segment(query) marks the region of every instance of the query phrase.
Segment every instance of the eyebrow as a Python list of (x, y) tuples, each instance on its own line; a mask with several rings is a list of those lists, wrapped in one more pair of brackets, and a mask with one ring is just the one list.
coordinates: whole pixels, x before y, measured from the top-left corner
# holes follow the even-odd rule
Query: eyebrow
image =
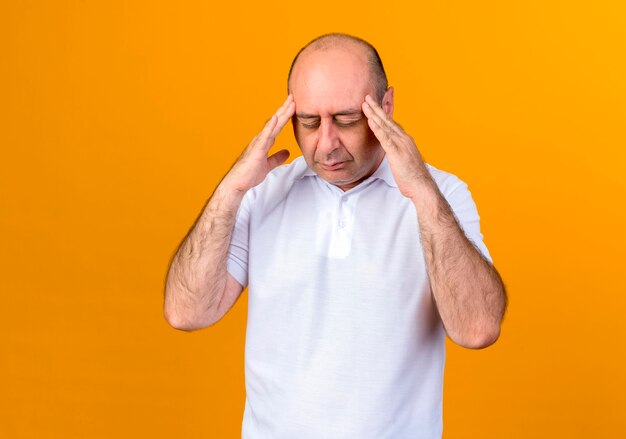
[[(347, 109), (349, 110), (343, 110), (330, 115), (334, 117), (339, 116), (348, 116), (363, 115), (362, 110), (358, 109)], [(319, 119), (320, 117), (319, 115), (304, 113), (296, 113), (296, 117), (300, 119)]]

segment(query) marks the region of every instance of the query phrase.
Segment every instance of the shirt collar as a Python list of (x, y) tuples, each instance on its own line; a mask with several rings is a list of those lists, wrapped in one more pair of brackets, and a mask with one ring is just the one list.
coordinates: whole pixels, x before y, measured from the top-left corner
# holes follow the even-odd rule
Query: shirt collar
[(383, 180), (388, 186), (397, 188), (398, 186), (394, 178), (390, 167), (388, 163), (386, 155), (385, 155), (381, 163), (374, 173), (370, 176), (368, 180), (379, 179)]
[[(361, 183), (361, 184), (378, 179), (383, 180), (388, 186), (397, 188), (398, 186), (394, 178), (388, 163), (386, 154), (379, 166), (373, 174), (367, 179)], [(303, 178), (309, 176), (319, 177), (314, 171), (307, 166), (300, 178)]]

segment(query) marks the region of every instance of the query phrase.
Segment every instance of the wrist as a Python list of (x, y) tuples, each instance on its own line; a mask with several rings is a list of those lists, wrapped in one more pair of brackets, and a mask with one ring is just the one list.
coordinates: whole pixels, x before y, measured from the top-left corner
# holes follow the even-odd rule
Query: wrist
[(424, 217), (430, 215), (437, 215), (437, 213), (441, 211), (442, 207), (446, 207), (447, 203), (440, 191), (437, 185), (432, 178), (421, 180), (420, 184), (416, 186), (411, 199), (420, 217)]
[(419, 204), (427, 203), (440, 193), (438, 186), (430, 174), (427, 172), (420, 173), (414, 180), (411, 191), (411, 197), (410, 197), (414, 204), (421, 203)]
[(234, 186), (230, 185), (228, 181), (224, 179), (215, 190), (207, 206), (207, 210), (214, 216), (229, 216), (238, 210), (246, 191), (238, 189)]

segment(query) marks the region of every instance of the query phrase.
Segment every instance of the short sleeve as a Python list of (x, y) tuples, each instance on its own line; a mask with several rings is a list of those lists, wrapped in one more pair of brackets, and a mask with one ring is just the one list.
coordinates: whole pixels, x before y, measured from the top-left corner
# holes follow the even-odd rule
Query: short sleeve
[(467, 184), (452, 174), (449, 174), (449, 181), (445, 191), (442, 190), (443, 194), (453, 211), (466, 236), (478, 249), (487, 260), (492, 263), (492, 258), (486, 246), (483, 241), (483, 236), (480, 230), (480, 219), (475, 202), (473, 200)]
[(232, 235), (228, 254), (227, 267), (227, 271), (245, 288), (248, 282), (248, 262), (249, 240), (250, 208), (250, 190), (244, 197), (238, 211), (235, 224)]

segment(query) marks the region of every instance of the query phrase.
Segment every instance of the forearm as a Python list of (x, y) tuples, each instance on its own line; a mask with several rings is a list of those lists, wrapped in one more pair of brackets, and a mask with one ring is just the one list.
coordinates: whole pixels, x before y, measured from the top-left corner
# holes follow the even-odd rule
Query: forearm
[(402, 195), (412, 200), (417, 211), (419, 230), (432, 291), (439, 313), (449, 337), (460, 345), (476, 348), (488, 346), (497, 339), (506, 304), (506, 297), (503, 284), (495, 268), (486, 261), (465, 235), (446, 200), (440, 192), (412, 138), (390, 117), (393, 110), (393, 89), (389, 88), (383, 100), (384, 110), (369, 94), (362, 105), (370, 127), (384, 149), (395, 180)]
[(501, 322), (506, 306), (506, 297), (502, 280), (495, 269), (465, 235), (446, 200), (439, 191), (435, 182), (430, 179), (422, 184), (419, 197), (414, 200), (419, 219), (420, 233), (432, 291), (440, 316), (449, 337), (458, 344), (466, 347), (477, 348), (485, 347), (495, 342), (499, 335)]
[(205, 327), (216, 320), (216, 312), (225, 292), (227, 277), (227, 256), (237, 213), (243, 194), (229, 189), (224, 181), (218, 187), (178, 249), (171, 263), (166, 281), (165, 304), (165, 316), (170, 324), (179, 329), (191, 330)]
[(221, 182), (194, 225), (179, 247), (172, 261), (167, 275), (164, 310), (166, 318), (171, 325), (179, 329), (190, 330), (208, 326), (219, 319), (234, 303), (241, 292), (243, 287), (227, 273), (227, 258), (238, 209), (246, 192), (263, 181), (270, 171), (285, 162), (289, 155), (288, 150), (282, 150), (268, 156), (269, 151), (276, 137), (295, 112), (293, 96), (289, 95), (283, 104), (267, 122), (260, 133), (253, 139)]

